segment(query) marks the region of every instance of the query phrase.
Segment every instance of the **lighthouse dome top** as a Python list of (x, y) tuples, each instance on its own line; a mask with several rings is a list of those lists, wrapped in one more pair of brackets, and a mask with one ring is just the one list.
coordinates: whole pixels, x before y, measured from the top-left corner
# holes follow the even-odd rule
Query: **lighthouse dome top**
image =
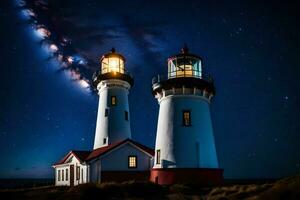
[(189, 49), (185, 46), (181, 49), (181, 53), (170, 57), (169, 59), (168, 57), (168, 79), (175, 78), (187, 77), (202, 78), (202, 60), (199, 56), (192, 54), (189, 53)]
[(125, 62), (126, 60), (124, 56), (116, 52), (116, 51), (113, 47), (110, 52), (106, 54), (103, 55), (100, 60), (101, 64), (101, 73), (104, 74), (112, 72), (116, 73), (120, 73), (124, 74), (125, 72)]

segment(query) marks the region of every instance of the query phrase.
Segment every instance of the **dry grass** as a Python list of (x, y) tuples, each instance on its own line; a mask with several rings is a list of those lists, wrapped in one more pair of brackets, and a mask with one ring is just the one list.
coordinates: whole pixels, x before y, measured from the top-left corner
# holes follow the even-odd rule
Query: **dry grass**
[(273, 183), (261, 184), (235, 185), (223, 186), (212, 188), (205, 188), (194, 185), (177, 184), (166, 187), (147, 182), (138, 182), (132, 181), (120, 183), (111, 182), (99, 184), (86, 184), (73, 187), (57, 187), (51, 186), (28, 189), (2, 190), (0, 192), (0, 199), (22, 199), (39, 200), (62, 199), (70, 199), (74, 200), (85, 199), (89, 200), (98, 199), (162, 199), (181, 200), (185, 199), (198, 200), (236, 200), (240, 199), (255, 200), (271, 199), (274, 200), (280, 199), (289, 200), (300, 199), (300, 175), (292, 177), (290, 177)]
[(270, 200), (268, 199), (275, 200), (300, 200), (300, 175), (299, 175), (277, 181), (277, 182), (265, 184), (259, 184), (239, 185), (227, 186), (219, 187), (212, 189), (210, 193), (206, 197), (207, 200), (236, 200), (240, 199), (255, 200)]
[(152, 183), (144, 182), (139, 182), (132, 181), (128, 182), (119, 183), (111, 182), (99, 184), (85, 184), (74, 187), (56, 187), (54, 186), (42, 187), (30, 189), (4, 190), (0, 191), (0, 199), (27, 199), (34, 200), (67, 199), (73, 200), (86, 199), (86, 200), (101, 199), (162, 199), (166, 198), (167, 188)]

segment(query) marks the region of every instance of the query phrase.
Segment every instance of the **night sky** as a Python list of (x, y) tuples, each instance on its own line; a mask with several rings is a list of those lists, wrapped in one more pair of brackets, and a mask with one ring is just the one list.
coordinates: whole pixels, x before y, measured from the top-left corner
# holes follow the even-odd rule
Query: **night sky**
[[(300, 131), (299, 114), (300, 108), (299, 59), (299, 24), (300, 16), (296, 5), (286, 1), (268, 2), (240, 1), (223, 3), (219, 1), (212, 0), (204, 2), (188, 0), (182, 1), (139, 1), (135, 0), (121, 1), (74, 0), (70, 1), (52, 0), (41, 1), (0, 1), (0, 145), (0, 178), (32, 178), (54, 177), (51, 165), (72, 149), (87, 150), (92, 149), (95, 131), (98, 97), (89, 85), (93, 73), (99, 69), (99, 57), (114, 47), (127, 58), (126, 67), (134, 77), (135, 83), (129, 94), (132, 133), (133, 139), (150, 147), (154, 147), (158, 110), (158, 105), (151, 93), (151, 78), (157, 74), (162, 74), (167, 72), (166, 58), (173, 54), (177, 54), (185, 42), (188, 46), (191, 52), (203, 58), (205, 72), (211, 74), (215, 79), (216, 94), (211, 105), (212, 117), (217, 150), (220, 166), (224, 171), (225, 178), (275, 178), (293, 175), (300, 172)], [(45, 35), (45, 28), (52, 34)], [(43, 27), (43, 32), (37, 29)]]

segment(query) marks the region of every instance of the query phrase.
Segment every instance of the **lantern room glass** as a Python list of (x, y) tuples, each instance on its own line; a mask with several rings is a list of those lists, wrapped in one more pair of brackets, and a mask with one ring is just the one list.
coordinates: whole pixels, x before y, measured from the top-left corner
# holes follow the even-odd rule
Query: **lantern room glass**
[(168, 76), (169, 80), (170, 78), (189, 77), (202, 78), (202, 71), (201, 60), (198, 58), (191, 56), (177, 56), (177, 57), (169, 59), (168, 64)]
[(101, 69), (101, 73), (103, 74), (113, 72), (123, 73), (123, 75), (125, 71), (124, 64), (124, 60), (117, 56), (113, 56), (111, 57), (107, 57), (102, 59), (101, 65), (102, 65)]

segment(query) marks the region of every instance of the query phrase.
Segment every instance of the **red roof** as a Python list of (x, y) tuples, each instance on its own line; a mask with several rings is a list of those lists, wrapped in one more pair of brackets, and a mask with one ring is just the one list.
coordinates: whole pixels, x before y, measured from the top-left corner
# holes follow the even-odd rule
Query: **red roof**
[(132, 140), (128, 139), (125, 140), (111, 144), (107, 146), (96, 149), (92, 151), (70, 151), (63, 159), (53, 165), (59, 165), (65, 163), (65, 162), (70, 155), (71, 154), (73, 154), (80, 162), (87, 161), (91, 160), (104, 154), (109, 152), (119, 146), (128, 142), (136, 146), (145, 152), (153, 156), (154, 154), (154, 150), (150, 148)]
[(129, 142), (141, 149), (147, 153), (153, 156), (154, 154), (154, 150), (150, 148), (132, 140), (128, 139), (125, 140), (111, 144), (107, 146), (103, 147), (93, 150), (87, 158), (86, 160), (92, 160), (92, 159), (102, 155), (110, 151), (123, 144), (127, 142)]
[(65, 162), (70, 155), (72, 154), (81, 162), (85, 161), (87, 157), (88, 157), (91, 152), (92, 151), (79, 151), (73, 150), (71, 151), (62, 159), (53, 165), (59, 165), (65, 163)]

